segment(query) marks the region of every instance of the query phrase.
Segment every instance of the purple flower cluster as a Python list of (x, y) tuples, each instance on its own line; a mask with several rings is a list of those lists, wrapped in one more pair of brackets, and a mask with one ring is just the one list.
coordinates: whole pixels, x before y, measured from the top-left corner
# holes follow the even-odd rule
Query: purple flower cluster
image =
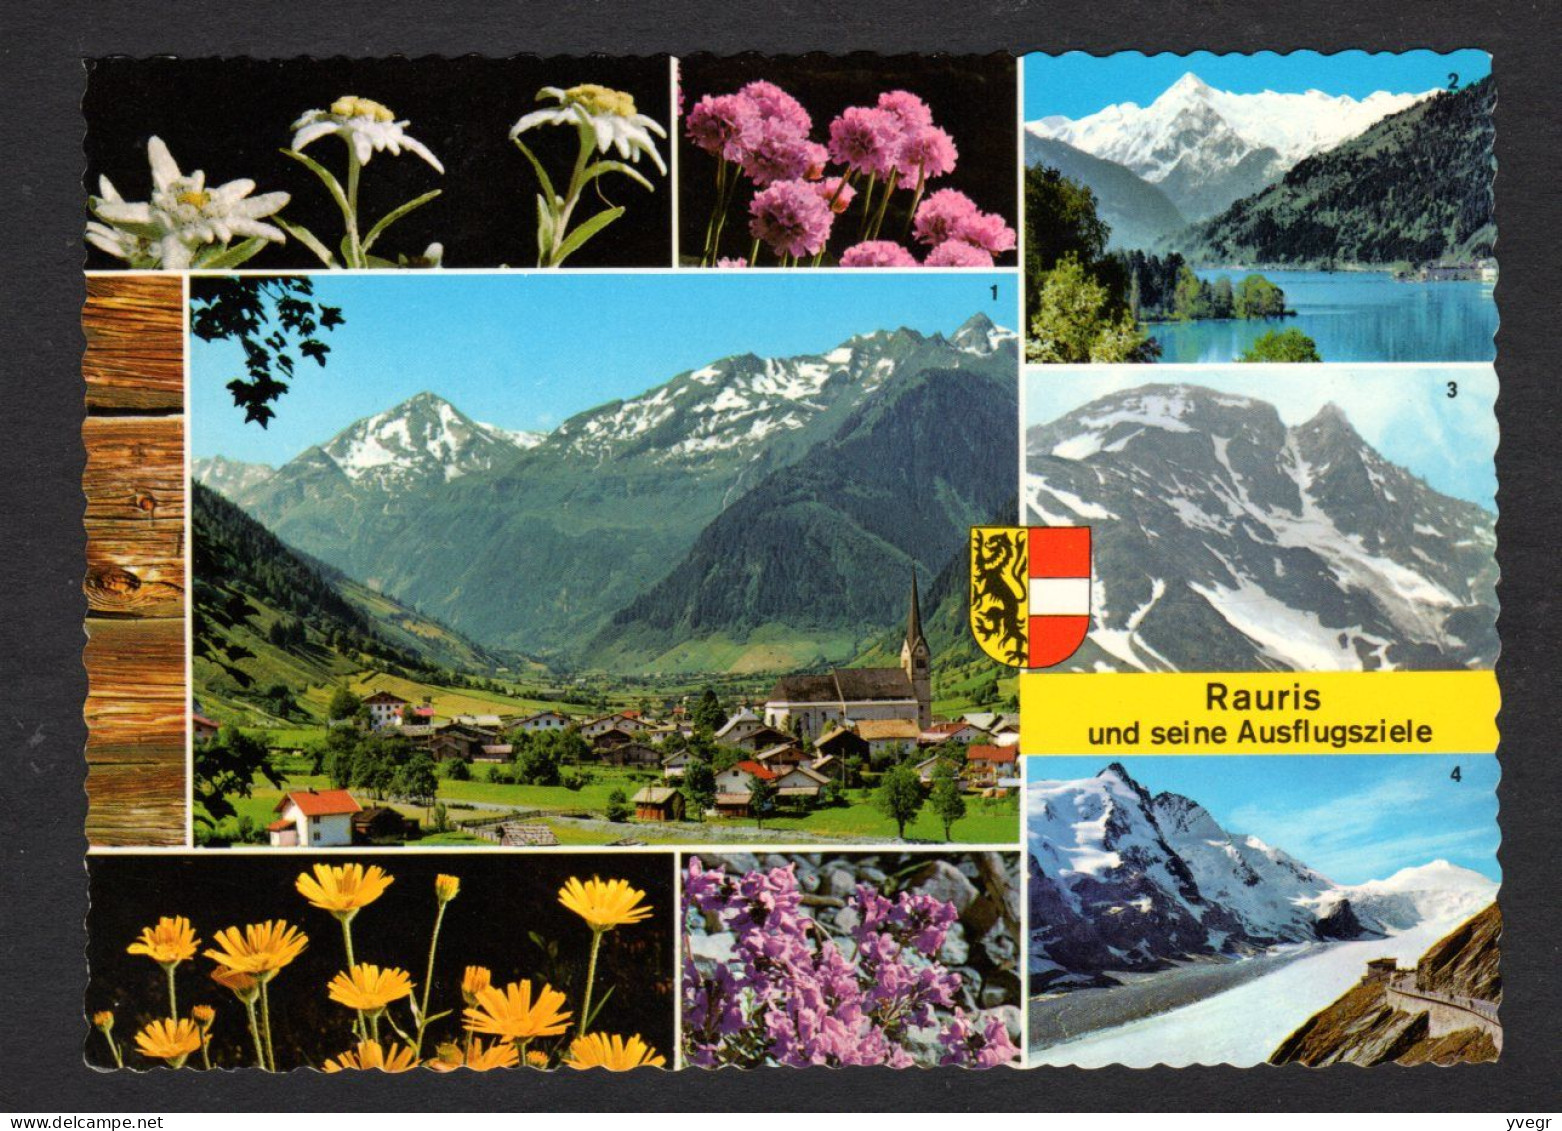
[(960, 977), (935, 959), (956, 916), (954, 906), (925, 894), (903, 892), (894, 901), (862, 883), (846, 901), (854, 917), (848, 940), (836, 940), (804, 911), (793, 866), (729, 875), (691, 857), (683, 880), (686, 912), (694, 922), (712, 922), (735, 939), (730, 961), (696, 960), (685, 946), (683, 998), (684, 1050), (688, 1063), (704, 1067), (727, 1065), (886, 1065), (903, 1068), (917, 1064), (911, 1040), (917, 1030), (934, 1030), (940, 1064), (985, 1068), (1012, 1061), (1018, 1053), (1000, 1019), (968, 1016), (953, 1004), (960, 989)]
[[(909, 203), (898, 213), (905, 218), (907, 237), (920, 222), (922, 199), (928, 183), (955, 171), (959, 153), (951, 135), (934, 124), (930, 106), (910, 90), (881, 92), (874, 106), (850, 106), (827, 125), (827, 143), (813, 141), (814, 120), (798, 100), (776, 84), (761, 80), (748, 83), (735, 93), (703, 96), (685, 114), (685, 132), (691, 143), (717, 159), (716, 204), (707, 227), (701, 265), (712, 265), (721, 259), (726, 217), (736, 201), (741, 180), (752, 186), (747, 206), (751, 266), (763, 246), (785, 265), (809, 257), (818, 266), (839, 219), (861, 203), (856, 242), (841, 257), (842, 266), (919, 266), (908, 250), (899, 255), (880, 248), (882, 230), (898, 190), (909, 195)], [(991, 266), (993, 256), (1014, 248), (1013, 233), (999, 216), (980, 213), (973, 203), (962, 233), (929, 240), (918, 227), (917, 238), (933, 248), (925, 266)], [(941, 252), (939, 245), (956, 238), (964, 247)]]

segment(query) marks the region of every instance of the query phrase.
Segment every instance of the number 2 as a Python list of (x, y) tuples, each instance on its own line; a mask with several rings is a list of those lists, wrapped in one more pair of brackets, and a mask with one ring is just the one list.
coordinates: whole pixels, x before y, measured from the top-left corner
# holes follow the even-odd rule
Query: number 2
[(1446, 89), (1451, 92), (1458, 90), (1459, 76), (1455, 71), (1448, 74), (1448, 85)]

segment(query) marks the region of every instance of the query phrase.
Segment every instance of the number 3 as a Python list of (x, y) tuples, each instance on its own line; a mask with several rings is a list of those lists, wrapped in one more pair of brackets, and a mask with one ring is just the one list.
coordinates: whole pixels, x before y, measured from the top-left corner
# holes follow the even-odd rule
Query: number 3
[(1447, 391), (1447, 397), (1450, 399), (1456, 398), (1458, 394), (1458, 383), (1455, 381), (1448, 381), (1446, 385)]

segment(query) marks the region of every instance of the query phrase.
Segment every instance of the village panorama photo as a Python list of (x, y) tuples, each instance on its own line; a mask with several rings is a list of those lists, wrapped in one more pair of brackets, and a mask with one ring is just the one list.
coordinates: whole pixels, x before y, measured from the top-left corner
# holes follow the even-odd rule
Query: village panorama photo
[(982, 656), (966, 630), (967, 528), (1016, 519), (1018, 296), (1013, 274), (713, 275), (194, 277), (190, 293), (193, 843), (207, 847), (514, 846), (743, 843), (1018, 843), (1018, 720), (1013, 673)]

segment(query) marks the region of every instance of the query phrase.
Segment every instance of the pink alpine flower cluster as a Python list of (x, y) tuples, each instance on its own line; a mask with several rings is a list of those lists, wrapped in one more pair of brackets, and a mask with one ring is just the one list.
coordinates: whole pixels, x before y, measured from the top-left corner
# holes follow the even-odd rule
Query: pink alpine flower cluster
[[(955, 171), (959, 153), (951, 135), (933, 123), (932, 111), (920, 97), (904, 89), (882, 92), (874, 106), (850, 106), (828, 124), (825, 143), (813, 140), (814, 122), (804, 105), (777, 84), (757, 79), (734, 93), (702, 96), (683, 117), (689, 142), (716, 159), (715, 205), (707, 225), (700, 266), (756, 266), (767, 249), (781, 266), (821, 265), (832, 238), (846, 245), (837, 262), (845, 267), (992, 267), (995, 256), (1015, 248), (1015, 233), (999, 215), (982, 212), (966, 195), (949, 188), (927, 195), (928, 183)], [(723, 255), (727, 219), (741, 198), (746, 200), (747, 230), (751, 241), (746, 258)], [(903, 220), (901, 241), (884, 237), (883, 228), (893, 218)], [(920, 262), (907, 243), (913, 237), (929, 249)], [(843, 234), (852, 227), (855, 208), (855, 236)]]
[(893, 901), (863, 883), (847, 898), (847, 912), (856, 915), (849, 938), (833, 939), (805, 912), (793, 865), (732, 875), (690, 858), (684, 877), (686, 915), (735, 936), (730, 961), (693, 958), (691, 945), (684, 945), (683, 1048), (688, 1063), (702, 1067), (780, 1065), (884, 1065), (907, 1068), (919, 1063), (913, 1049), (932, 1045), (939, 1064), (986, 1068), (1013, 1062), (1019, 1053), (1001, 1020), (991, 1015), (970, 1016), (953, 1004), (961, 988), (960, 977), (935, 958), (957, 916), (953, 905), (926, 894), (903, 892)]

